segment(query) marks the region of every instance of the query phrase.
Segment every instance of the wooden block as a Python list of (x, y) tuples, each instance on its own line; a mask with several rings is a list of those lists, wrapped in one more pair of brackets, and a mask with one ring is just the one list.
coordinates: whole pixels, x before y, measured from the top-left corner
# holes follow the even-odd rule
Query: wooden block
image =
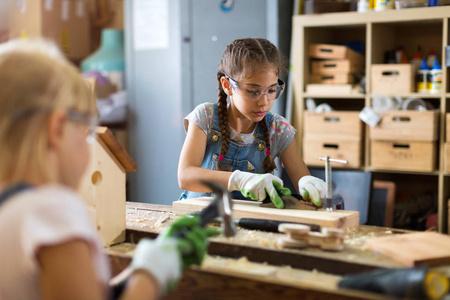
[(311, 135), (305, 135), (303, 141), (303, 159), (306, 164), (312, 166), (319, 166), (323, 167), (324, 163), (318, 159), (319, 157), (326, 156), (330, 156), (333, 158), (338, 159), (347, 160), (349, 164), (339, 164), (339, 167), (346, 168), (357, 168), (361, 166), (362, 162), (362, 139), (358, 139), (345, 137), (326, 137)]
[(420, 142), (398, 141), (398, 142), (371, 140), (370, 143), (370, 163), (372, 167), (383, 169), (393, 170), (416, 171), (426, 171), (430, 172), (435, 170), (436, 166), (436, 143), (430, 142)]
[[(353, 227), (359, 225), (359, 212), (355, 211), (338, 210), (333, 212), (319, 211), (313, 211), (289, 209), (282, 209), (259, 207), (259, 202), (245, 201), (237, 202), (233, 199), (233, 218), (253, 218), (293, 222), (297, 222), (320, 225), (324, 227), (339, 228), (344, 229)], [(211, 197), (202, 197), (176, 201), (173, 202), (173, 211), (178, 214), (185, 214), (190, 212), (199, 211), (209, 205), (212, 199)], [(247, 204), (240, 204), (243, 202), (250, 202)]]
[(334, 59), (332, 60), (327, 60), (321, 61), (317, 60), (311, 62), (312, 70), (312, 74), (329, 74), (350, 73), (363, 72), (363, 65), (361, 65), (356, 62), (350, 60), (344, 59), (337, 60), (339, 59)]
[(370, 250), (380, 253), (409, 267), (424, 265), (434, 265), (450, 263), (450, 236), (434, 232), (422, 232), (418, 233), (396, 234), (391, 236), (379, 237), (367, 240), (367, 244)]
[(296, 248), (296, 247), (301, 248), (306, 247), (301, 243), (297, 245), (295, 241), (301, 241), (306, 243), (311, 246), (319, 247), (323, 250), (332, 251), (339, 251), (343, 250), (343, 241), (344, 233), (342, 229), (334, 228), (322, 228), (322, 232), (311, 232), (309, 227), (304, 225), (296, 224), (290, 224), (286, 223), (284, 224), (280, 224), (278, 231), (283, 232), (287, 235), (279, 240), (280, 245), (285, 247)]
[(311, 135), (335, 138), (353, 137), (358, 140), (363, 138), (363, 129), (364, 131), (363, 123), (359, 118), (359, 112), (353, 111), (335, 111), (323, 113), (317, 113), (308, 111), (304, 111), (304, 135)]
[(346, 46), (329, 44), (311, 44), (309, 47), (309, 56), (313, 58), (328, 59), (346, 59), (362, 65), (364, 62), (364, 56), (361, 54), (353, 50)]
[(374, 64), (371, 68), (371, 89), (372, 93), (379, 93), (383, 95), (397, 95), (406, 94), (414, 92), (414, 77), (415, 75), (414, 70), (414, 66), (410, 64)]
[(378, 140), (401, 140), (416, 141), (433, 142), (437, 140), (438, 138), (439, 110), (422, 111), (402, 110), (391, 110), (383, 112), (380, 123), (376, 126), (370, 129), (370, 138)]
[(311, 74), (309, 78), (310, 78), (310, 83), (323, 84), (343, 84), (354, 83), (354, 78), (353, 74), (345, 73), (340, 73), (338, 74)]

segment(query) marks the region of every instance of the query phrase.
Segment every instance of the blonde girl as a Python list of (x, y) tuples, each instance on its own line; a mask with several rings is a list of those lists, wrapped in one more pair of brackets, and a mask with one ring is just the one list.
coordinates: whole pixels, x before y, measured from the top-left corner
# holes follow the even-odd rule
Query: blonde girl
[[(93, 135), (97, 121), (96, 103), (85, 82), (54, 45), (41, 41), (30, 42), (12, 41), (0, 46), (0, 241), (0, 299), (106, 299), (113, 295), (108, 286), (110, 275), (108, 263), (102, 252), (96, 230), (91, 224), (83, 201), (76, 192), (89, 160), (88, 142), (93, 140)], [(191, 240), (171, 238), (168, 233), (155, 241), (144, 240), (139, 243), (128, 273), (128, 283), (120, 297), (124, 299), (150, 299), (158, 297), (169, 284), (180, 277), (183, 266), (183, 260), (193, 254), (197, 259), (193, 263), (199, 263), (205, 251), (207, 234), (198, 235), (193, 248), (195, 253), (180, 253), (178, 245), (179, 241), (191, 243)], [(182, 221), (184, 227), (203, 232), (197, 225), (199, 220), (185, 217)], [(174, 233), (180, 224), (177, 220), (171, 228)]]
[(321, 179), (311, 176), (300, 155), (295, 142), (293, 142), (296, 130), (281, 116), (270, 112), (275, 100), (281, 95), (285, 87), (284, 82), (279, 79), (282, 65), (279, 53), (276, 47), (266, 39), (237, 39), (229, 44), (223, 54), (217, 73), (218, 87), (218, 103), (205, 103), (198, 106), (184, 120), (187, 135), (181, 152), (178, 173), (179, 185), (184, 191), (179, 199), (183, 199), (209, 195), (209, 191), (199, 184), (200, 180), (215, 180), (227, 186), (235, 198), (249, 197), (254, 200), (263, 201), (267, 196), (279, 208), (284, 208), (284, 203), (279, 195), (290, 194), (289, 190), (283, 186), (283, 181), (272, 174), (275, 167), (274, 158), (280, 157), (292, 182), (298, 182), (298, 190), (304, 199), (313, 201), (318, 206), (325, 196), (325, 184)]

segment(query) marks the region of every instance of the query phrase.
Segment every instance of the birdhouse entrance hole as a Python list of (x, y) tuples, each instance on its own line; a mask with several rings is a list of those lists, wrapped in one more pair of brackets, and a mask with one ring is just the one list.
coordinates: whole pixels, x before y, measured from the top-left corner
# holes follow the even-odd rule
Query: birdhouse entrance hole
[(93, 185), (100, 185), (100, 184), (102, 181), (102, 176), (101, 172), (97, 171), (95, 171), (92, 175), (91, 180)]

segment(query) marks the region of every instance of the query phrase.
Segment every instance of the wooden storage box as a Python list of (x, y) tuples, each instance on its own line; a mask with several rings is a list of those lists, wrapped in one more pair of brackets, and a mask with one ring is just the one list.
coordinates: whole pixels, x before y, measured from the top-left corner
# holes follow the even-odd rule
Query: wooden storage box
[(341, 138), (350, 137), (357, 140), (363, 138), (363, 123), (359, 118), (359, 112), (351, 111), (335, 111), (324, 113), (317, 113), (308, 111), (304, 111), (304, 135), (307, 136), (311, 135), (335, 138)]
[(446, 142), (450, 142), (450, 113), (447, 113), (446, 116), (446, 127), (445, 125), (446, 131)]
[(385, 95), (389, 95), (406, 94), (414, 92), (414, 66), (410, 64), (376, 64), (371, 66), (371, 77), (372, 87), (371, 89), (372, 93), (377, 93)]
[(421, 142), (399, 141), (388, 141), (370, 140), (370, 156), (371, 166), (375, 168), (391, 170), (414, 171), (427, 171), (429, 172), (435, 170), (436, 166), (436, 153), (437, 145), (433, 142)]
[(303, 137), (303, 159), (306, 165), (324, 167), (324, 162), (319, 160), (319, 157), (330, 156), (335, 159), (347, 160), (349, 164), (339, 164), (339, 167), (348, 168), (357, 168), (361, 167), (362, 161), (362, 139), (348, 138), (324, 137), (311, 135)]
[(354, 82), (354, 78), (353, 74), (345, 73), (342, 73), (338, 74), (311, 74), (310, 77), (310, 81), (311, 83), (330, 84), (341, 84), (352, 83)]
[(347, 59), (352, 61), (356, 63), (363, 64), (364, 62), (364, 56), (361, 54), (353, 50), (346, 46), (329, 44), (311, 44), (309, 47), (309, 55), (311, 58), (330, 59)]
[(438, 140), (438, 133), (439, 111), (437, 110), (424, 111), (400, 110), (393, 110), (389, 111), (384, 111), (380, 123), (376, 126), (370, 128), (370, 138), (377, 140), (386, 140), (393, 141), (397, 140), (420, 141), (432, 142)]
[(336, 58), (332, 60), (318, 61), (311, 61), (312, 71), (313, 74), (331, 74), (352, 73), (363, 72), (363, 65), (353, 61), (346, 59), (337, 60)]
[(450, 173), (450, 142), (446, 142), (444, 146), (444, 172), (446, 173)]

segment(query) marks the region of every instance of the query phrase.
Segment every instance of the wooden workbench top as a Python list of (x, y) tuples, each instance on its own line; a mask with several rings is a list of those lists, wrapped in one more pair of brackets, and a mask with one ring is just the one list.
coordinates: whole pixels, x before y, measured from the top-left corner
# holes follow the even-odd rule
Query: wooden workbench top
[[(368, 226), (360, 226), (345, 230), (344, 250), (340, 252), (328, 252), (312, 247), (304, 249), (284, 249), (277, 245), (278, 238), (283, 234), (252, 230), (240, 229), (235, 237), (228, 238), (221, 236), (211, 238), (208, 253), (212, 255), (217, 255), (236, 258), (246, 257), (249, 261), (265, 263), (276, 265), (288, 265), (292, 267), (310, 270), (316, 270), (332, 274), (342, 275), (356, 273), (384, 267), (393, 268), (401, 268), (401, 264), (379, 254), (368, 251), (366, 245), (366, 240), (376, 237), (392, 234), (392, 230), (387, 228)], [(127, 229), (127, 242), (136, 242), (141, 238), (145, 236), (153, 237), (166, 228), (178, 217), (172, 210), (172, 206), (128, 202), (126, 219)]]

